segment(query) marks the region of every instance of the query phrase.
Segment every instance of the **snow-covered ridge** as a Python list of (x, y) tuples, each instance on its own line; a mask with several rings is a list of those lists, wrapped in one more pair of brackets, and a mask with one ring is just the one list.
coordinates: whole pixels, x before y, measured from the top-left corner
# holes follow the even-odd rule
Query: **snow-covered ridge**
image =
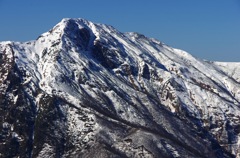
[[(32, 148), (28, 148), (27, 153), (23, 150), (16, 149), (16, 154), (28, 154), (34, 157), (50, 156), (75, 157), (95, 157), (90, 154), (98, 154), (91, 150), (101, 146), (101, 150), (97, 151), (109, 155), (114, 154), (127, 157), (138, 157), (142, 156), (155, 157), (159, 155), (167, 157), (234, 157), (239, 153), (240, 131), (240, 78), (239, 69), (240, 63), (211, 62), (196, 58), (185, 51), (173, 48), (157, 40), (138, 33), (121, 33), (111, 26), (103, 24), (98, 24), (82, 19), (64, 19), (49, 31), (39, 36), (36, 40), (23, 43), (17, 42), (0, 42), (0, 93), (0, 115), (5, 116), (0, 118), (3, 123), (2, 130), (8, 134), (0, 133), (0, 148), (5, 147), (6, 141), (14, 138), (15, 143), (20, 142), (32, 144)], [(16, 109), (16, 113), (27, 119), (14, 118), (11, 109)], [(20, 132), (18, 125), (26, 128), (26, 135)], [(4, 152), (6, 157), (15, 152)], [(61, 144), (59, 149), (53, 144)], [(31, 132), (33, 136), (25, 137)]]

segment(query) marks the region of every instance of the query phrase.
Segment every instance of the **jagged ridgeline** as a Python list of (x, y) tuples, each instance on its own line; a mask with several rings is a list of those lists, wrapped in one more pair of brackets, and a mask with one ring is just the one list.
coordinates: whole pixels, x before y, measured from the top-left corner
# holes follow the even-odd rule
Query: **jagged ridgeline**
[(36, 40), (23, 43), (9, 41), (0, 43), (0, 157), (8, 158), (17, 157), (29, 158), (42, 157), (56, 158), (60, 157), (113, 158), (120, 158), (124, 157), (137, 158), (199, 157), (221, 158), (225, 157), (230, 158), (240, 157), (240, 63), (211, 62), (195, 58), (186, 52), (181, 50), (172, 48), (161, 42), (138, 33), (122, 33), (108, 25), (98, 24), (82, 19), (64, 19), (49, 31), (43, 34)]

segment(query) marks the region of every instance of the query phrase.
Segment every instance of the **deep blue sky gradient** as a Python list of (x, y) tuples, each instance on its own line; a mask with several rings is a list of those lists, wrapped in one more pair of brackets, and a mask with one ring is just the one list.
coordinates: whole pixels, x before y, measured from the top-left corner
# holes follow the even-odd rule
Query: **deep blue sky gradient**
[(111, 25), (121, 32), (138, 32), (144, 34), (145, 36), (155, 38), (172, 47), (184, 50), (196, 57), (208, 60), (217, 61), (240, 62), (240, 0), (148, 0), (125, 0), (121, 1), (109, 0), (39, 0), (0, 0), (0, 41), (7, 41), (7, 40), (23, 42), (36, 39), (40, 35), (49, 30), (64, 18), (83, 18), (98, 23), (102, 23)]

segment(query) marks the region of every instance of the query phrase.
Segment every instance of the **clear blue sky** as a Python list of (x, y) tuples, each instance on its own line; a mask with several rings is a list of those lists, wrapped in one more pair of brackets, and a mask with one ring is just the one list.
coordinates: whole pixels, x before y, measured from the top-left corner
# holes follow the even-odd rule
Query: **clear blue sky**
[(120, 1), (110, 0), (0, 0), (0, 41), (10, 40), (23, 42), (36, 39), (40, 35), (49, 30), (64, 18), (83, 18), (98, 23), (102, 23), (111, 25), (122, 32), (138, 32), (150, 37), (157, 39), (172, 47), (184, 50), (196, 57), (208, 60), (217, 61), (225, 61), (240, 62), (240, 0), (148, 0), (124, 0)]

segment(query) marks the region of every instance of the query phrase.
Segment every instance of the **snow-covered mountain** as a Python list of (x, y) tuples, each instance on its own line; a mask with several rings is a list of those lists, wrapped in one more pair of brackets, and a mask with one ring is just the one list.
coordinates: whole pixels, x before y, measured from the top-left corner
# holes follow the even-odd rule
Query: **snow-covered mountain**
[(40, 36), (36, 40), (23, 43), (9, 41), (0, 43), (0, 157), (89, 157), (93, 158), (118, 157), (146, 157), (150, 158), (157, 157), (240, 157), (240, 63), (230, 63), (214, 62), (198, 59), (184, 51), (172, 48), (161, 42), (138, 33), (122, 33), (108, 25), (94, 23), (83, 19), (64, 19), (53, 28)]

